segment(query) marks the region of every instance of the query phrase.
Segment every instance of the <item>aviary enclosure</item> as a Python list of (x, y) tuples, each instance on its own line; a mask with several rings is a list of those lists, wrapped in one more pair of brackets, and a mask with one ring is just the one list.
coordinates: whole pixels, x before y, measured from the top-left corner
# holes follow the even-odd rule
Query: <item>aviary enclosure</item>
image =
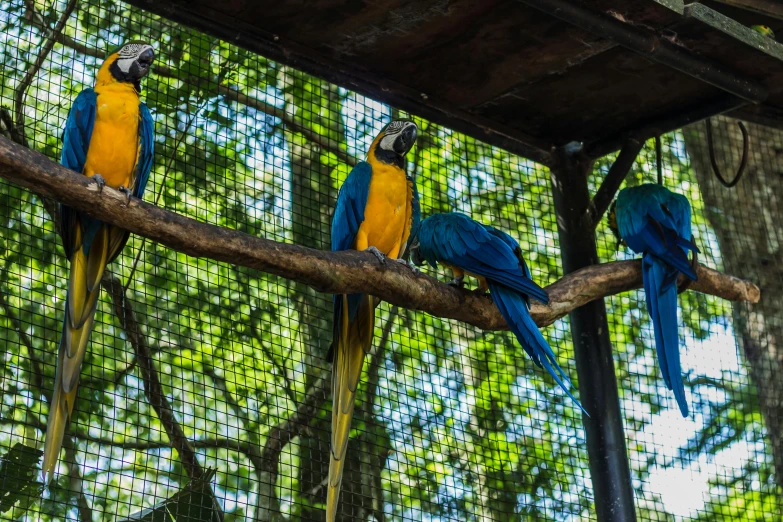
[[(558, 23), (521, 1), (469, 7), (465, 2), (388, 2), (356, 8), (348, 24), (342, 3), (207, 3), (3, 0), (0, 4), (1, 65), (0, 262), (0, 517), (4, 520), (264, 521), (323, 520), (330, 447), (332, 297), (313, 288), (373, 289), (383, 298), (358, 392), (338, 519), (455, 521), (590, 520), (688, 521), (781, 520), (783, 463), (783, 269), (783, 102), (783, 46), (744, 27), (757, 23), (783, 30), (783, 14), (773, 2), (730, 1), (684, 6), (678, 1), (576, 2), (546, 0), (535, 9), (557, 8)], [(692, 414), (683, 419), (656, 363), (654, 337), (637, 264), (582, 277), (578, 292), (551, 286), (552, 308), (534, 307), (534, 315), (591, 416), (585, 418), (548, 375), (530, 361), (487, 299), (434, 284), (402, 267), (378, 268), (370, 255), (313, 260), (314, 277), (276, 265), (267, 250), (238, 255), (247, 236), (177, 234), (187, 222), (131, 204), (77, 188), (63, 197), (51, 179), (18, 165), (54, 168), (22, 146), (58, 160), (67, 112), (78, 92), (91, 85), (106, 54), (132, 38), (151, 42), (157, 54), (141, 94), (155, 119), (155, 156), (145, 201), (196, 221), (290, 245), (329, 251), (331, 220), (339, 187), (385, 123), (402, 117), (416, 121), (420, 133), (406, 168), (418, 183), (423, 214), (458, 211), (507, 231), (519, 241), (535, 281), (546, 287), (583, 266), (637, 258), (616, 243), (603, 214), (617, 187), (658, 182), (690, 199), (700, 266), (739, 278), (711, 275), (680, 295), (679, 331), (685, 387)], [(58, 197), (89, 200), (104, 215), (127, 216), (132, 239), (106, 273), (76, 402), (53, 482), (43, 485), (40, 464), (62, 321), (68, 268), (54, 218)], [(508, 72), (530, 89), (499, 88), (505, 77), (440, 70), (412, 72), (413, 55), (457, 63), (476, 38), (488, 42), (487, 64), (516, 60)], [(300, 43), (338, 28), (327, 49), (347, 63), (346, 70), (302, 52)], [(423, 40), (450, 16), (475, 19), (439, 46)], [(452, 91), (413, 92), (407, 85), (455, 76)], [(513, 32), (526, 53), (503, 47), (484, 26)], [(743, 162), (741, 179), (728, 189), (715, 174), (731, 180)], [(357, 63), (385, 45), (387, 53), (366, 59), (367, 77)], [(409, 39), (409, 50), (395, 55), (392, 43)], [(561, 64), (538, 48), (561, 50)], [(287, 34), (262, 29), (278, 21)], [(654, 34), (665, 42), (641, 50)], [(424, 272), (445, 281), (452, 276), (429, 269)], [(577, 210), (597, 219), (586, 226)]]

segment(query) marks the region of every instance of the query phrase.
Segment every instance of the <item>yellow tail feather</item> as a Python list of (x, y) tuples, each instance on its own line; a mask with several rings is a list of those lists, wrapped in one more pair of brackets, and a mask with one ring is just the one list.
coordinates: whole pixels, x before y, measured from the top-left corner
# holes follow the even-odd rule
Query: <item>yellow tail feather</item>
[(43, 470), (45, 477), (51, 478), (56, 468), (66, 428), (76, 401), (80, 371), (86, 352), (87, 344), (93, 327), (100, 289), (100, 282), (108, 261), (122, 245), (120, 239), (124, 236), (124, 231), (103, 225), (97, 232), (90, 249), (89, 255), (85, 255), (82, 248), (82, 235), (81, 225), (77, 224), (74, 231), (75, 244), (70, 262), (71, 266), (65, 310), (66, 315), (58, 355), (54, 391), (50, 407), (44, 451)]
[(109, 250), (109, 228), (106, 226), (101, 226), (95, 236), (91, 245), (90, 250), (86, 265), (86, 272), (85, 276), (86, 286), (86, 290), (91, 293), (99, 287), (102, 276), (108, 260)]
[(333, 368), (332, 393), (333, 397), (330, 463), (327, 490), (327, 522), (335, 522), (351, 422), (355, 403), (355, 396), (365, 356), (371, 348), (374, 325), (374, 305), (372, 296), (364, 296), (354, 321), (349, 324), (348, 317), (347, 296), (342, 296), (342, 323)]
[(61, 345), (58, 356), (58, 363), (53, 398), (50, 407), (45, 443), (42, 469), (45, 481), (51, 480), (56, 467), (67, 424), (70, 419), (77, 393), (77, 386), (73, 387), (70, 392), (64, 392), (62, 384), (62, 374), (63, 360), (67, 358), (64, 347)]

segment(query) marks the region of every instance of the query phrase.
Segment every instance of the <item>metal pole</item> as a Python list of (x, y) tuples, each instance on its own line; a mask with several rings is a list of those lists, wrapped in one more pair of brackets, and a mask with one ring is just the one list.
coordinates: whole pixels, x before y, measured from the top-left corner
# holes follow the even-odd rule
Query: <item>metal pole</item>
[[(579, 383), (579, 398), (591, 417), (583, 416), (597, 516), (600, 522), (635, 522), (634, 497), (623, 428), (623, 419), (621, 414), (605, 305), (603, 300), (597, 300), (577, 309), (569, 315), (571, 325)], [(582, 153), (581, 149), (575, 154), (572, 146), (568, 145), (557, 150), (554, 156), (555, 162), (551, 170), (551, 176), (563, 265), (566, 274), (598, 262), (595, 234), (590, 221), (583, 216), (590, 202), (587, 180), (592, 164)]]

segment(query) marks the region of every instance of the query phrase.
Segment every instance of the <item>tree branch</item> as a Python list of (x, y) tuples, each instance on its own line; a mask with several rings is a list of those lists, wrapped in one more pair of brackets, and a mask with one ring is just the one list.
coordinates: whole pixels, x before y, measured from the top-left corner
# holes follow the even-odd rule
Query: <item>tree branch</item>
[[(129, 205), (125, 195), (106, 186), (102, 191), (88, 178), (56, 164), (43, 155), (19, 146), (0, 136), (0, 176), (45, 196), (54, 198), (89, 215), (193, 256), (203, 257), (256, 269), (309, 285), (322, 292), (339, 294), (368, 293), (397, 306), (424, 311), (435, 316), (460, 320), (486, 330), (507, 330), (504, 320), (489, 298), (451, 287), (421, 273), (415, 273), (402, 263), (389, 261), (382, 264), (370, 253), (353, 251), (327, 252), (268, 240), (226, 228), (205, 224), (133, 198)], [(550, 305), (533, 304), (531, 312), (538, 326), (546, 326), (577, 308), (596, 299), (641, 287), (640, 261), (623, 261), (587, 267), (564, 277), (546, 288), (550, 296)], [(701, 266), (698, 271), (699, 279), (690, 289), (735, 301), (758, 302), (761, 290), (754, 284)]]
[(66, 435), (63, 440), (63, 446), (65, 450), (65, 461), (68, 466), (69, 488), (69, 493), (76, 496), (77, 506), (80, 522), (92, 522), (92, 510), (84, 492), (83, 480), (76, 456), (76, 446), (72, 435)]
[(257, 341), (262, 352), (274, 367), (277, 373), (282, 378), (284, 385), (284, 392), (293, 405), (297, 405), (294, 386), (287, 374), (286, 368), (278, 361), (273, 352), (263, 340), (262, 336), (257, 327), (252, 323), (250, 327), (256, 340)]
[[(25, 18), (31, 25), (45, 32), (48, 36), (52, 34), (49, 24), (54, 22), (41, 14), (36, 8), (34, 0), (24, 0), (27, 11)], [(82, 54), (97, 58), (105, 58), (106, 52), (99, 49), (82, 44), (69, 36), (61, 33), (56, 36), (56, 41), (60, 43), (64, 46), (72, 49)]]
[(644, 140), (638, 140), (633, 138), (629, 138), (622, 148), (619, 154), (590, 203), (583, 219), (587, 219), (591, 225), (595, 229), (609, 207), (617, 192), (632, 166), (638, 155), (644, 145)]
[[(271, 497), (275, 495), (274, 489), (277, 481), (279, 461), (280, 455), (287, 444), (305, 431), (316, 414), (320, 405), (327, 397), (327, 389), (324, 385), (327, 378), (330, 374), (330, 370), (322, 370), (319, 376), (309, 389), (304, 398), (291, 416), (276, 425), (270, 430), (261, 453), (263, 474), (259, 494)], [(275, 513), (262, 513), (262, 520), (271, 520)]]
[[(111, 438), (94, 436), (86, 432), (74, 431), (71, 435), (79, 440), (104, 446), (110, 446), (124, 450), (144, 451), (173, 448), (172, 442), (164, 441), (116, 441)], [(260, 454), (257, 448), (248, 443), (233, 439), (218, 437), (202, 439), (190, 441), (194, 448), (203, 449), (210, 448), (230, 450), (245, 454), (255, 464), (260, 466)], [(15, 419), (0, 419), (0, 425), (20, 425), (43, 431), (47, 429), (46, 424), (32, 417), (23, 420)]]
[(33, 376), (33, 383), (46, 398), (48, 403), (50, 398), (43, 385), (43, 370), (34, 348), (31, 340), (22, 327), (20, 322), (6, 300), (5, 294), (0, 291), (0, 306), (11, 323), (23, 345), (27, 348), (28, 353), (31, 364)]
[(131, 304), (124, 294), (122, 284), (116, 276), (108, 275), (103, 280), (102, 285), (111, 296), (115, 313), (120, 320), (136, 355), (137, 363), (141, 370), (145, 393), (151, 405), (156, 412), (173, 446), (177, 451), (184, 467), (190, 479), (200, 478), (203, 474), (203, 470), (198, 461), (193, 447), (188, 440), (175, 416), (173, 409), (166, 397), (155, 366), (152, 355), (146, 342), (146, 338), (142, 335)]
[(318, 145), (324, 150), (333, 153), (342, 162), (352, 166), (356, 165), (357, 160), (339, 147), (340, 145), (327, 137), (313, 131), (306, 126), (298, 122), (289, 114), (283, 108), (279, 108), (260, 100), (246, 95), (242, 93), (235, 88), (220, 84), (217, 91), (225, 96), (226, 101), (234, 101), (238, 103), (255, 109), (266, 114), (279, 118), (283, 121), (287, 129), (291, 131), (300, 133), (309, 141)]
[[(247, 449), (245, 453), (250, 460), (258, 482), (258, 499), (253, 520), (259, 522), (267, 519), (260, 516), (262, 510), (260, 502), (263, 485), (262, 484), (262, 471), (263, 461), (260, 457), (259, 445), (259, 440), (257, 432), (253, 431), (248, 427), (249, 417), (248, 412), (241, 406), (233, 395), (229, 391), (225, 378), (217, 374), (213, 366), (206, 363), (204, 365), (204, 373), (212, 379), (215, 386), (223, 395), (226, 403), (232, 410), (236, 418), (241, 422), (243, 430), (248, 438)], [(249, 454), (252, 450), (252, 456)]]
[(47, 38), (42, 47), (33, 65), (27, 72), (15, 90), (14, 102), (15, 120), (17, 128), (23, 120), (24, 103), (27, 90), (54, 46), (58, 37), (62, 32), (68, 19), (76, 6), (78, 0), (70, 0), (53, 30), (49, 31)]

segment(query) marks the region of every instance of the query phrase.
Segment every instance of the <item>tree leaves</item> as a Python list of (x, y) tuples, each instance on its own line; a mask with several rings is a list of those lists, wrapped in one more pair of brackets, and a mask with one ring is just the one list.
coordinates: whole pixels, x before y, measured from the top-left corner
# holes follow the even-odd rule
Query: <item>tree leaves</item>
[(43, 454), (41, 450), (36, 449), (17, 442), (0, 460), (0, 513), (6, 513), (16, 506), (15, 516), (19, 516), (22, 512), (26, 511), (31, 504), (37, 501), (44, 487), (43, 483), (36, 480), (39, 473), (38, 464)]
[(219, 522), (222, 518), (211, 486), (211, 482), (215, 474), (215, 470), (207, 470), (201, 478), (191, 481), (179, 492), (167, 500), (128, 517), (120, 522)]

